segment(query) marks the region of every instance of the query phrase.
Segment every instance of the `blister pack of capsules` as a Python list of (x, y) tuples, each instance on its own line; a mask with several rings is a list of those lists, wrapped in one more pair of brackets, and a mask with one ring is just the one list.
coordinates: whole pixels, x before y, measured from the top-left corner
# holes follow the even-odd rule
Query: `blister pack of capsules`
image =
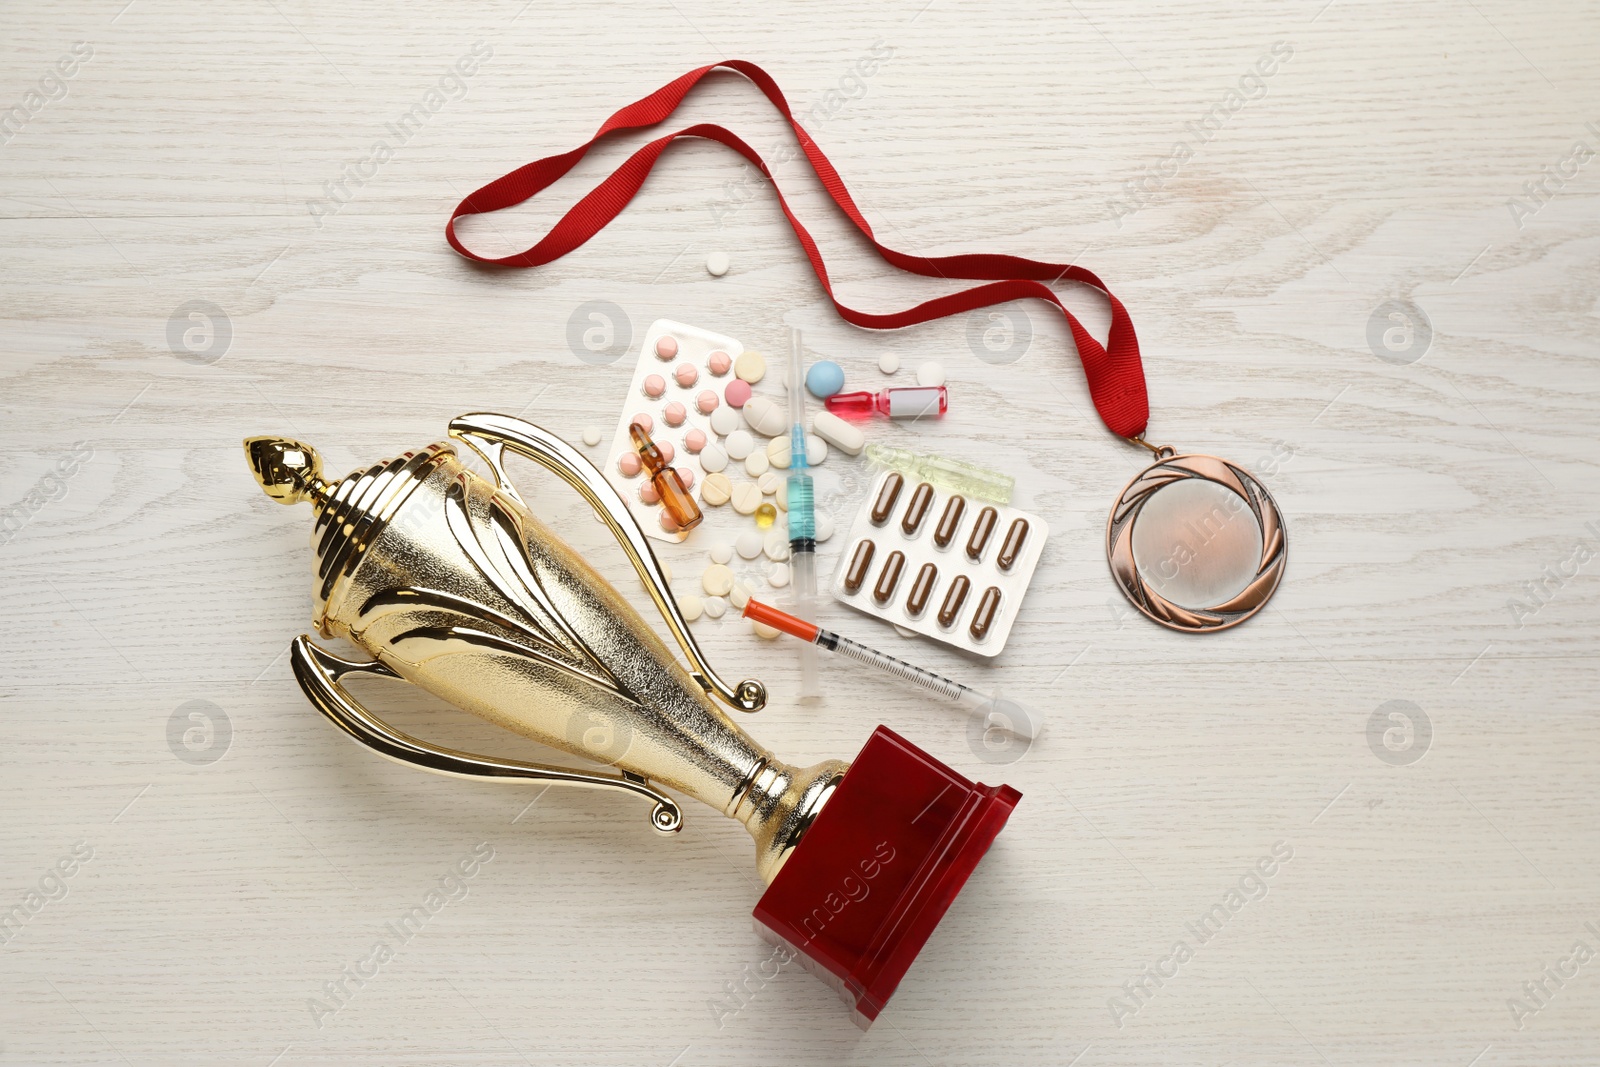
[[(606, 477), (621, 495), (647, 535), (677, 544), (688, 536), (659, 505), (648, 475), (641, 473), (641, 465), (628, 431), (629, 424), (642, 417), (648, 431), (699, 505), (706, 471), (699, 460), (703, 450), (740, 423), (738, 410), (750, 395), (749, 385), (737, 377), (733, 366), (745, 349), (737, 339), (663, 318), (652, 323), (644, 335), (638, 359), (603, 470)], [(715, 430), (713, 419), (725, 420), (726, 425)], [(731, 402), (727, 391), (732, 385), (734, 392)]]
[(831, 588), (834, 598), (853, 608), (949, 645), (989, 658), (1003, 650), (1048, 536), (1048, 526), (1040, 517), (1011, 507), (973, 500), (888, 469), (877, 476), (855, 519)]

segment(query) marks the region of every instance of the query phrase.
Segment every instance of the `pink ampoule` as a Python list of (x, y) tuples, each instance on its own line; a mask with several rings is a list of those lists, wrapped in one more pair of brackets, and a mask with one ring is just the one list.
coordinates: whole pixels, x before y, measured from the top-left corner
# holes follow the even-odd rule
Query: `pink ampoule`
[(894, 418), (916, 418), (939, 417), (946, 413), (948, 406), (947, 387), (941, 386), (890, 388), (877, 393), (862, 391), (834, 395), (825, 400), (826, 410), (842, 416), (855, 418), (866, 417), (875, 412)]

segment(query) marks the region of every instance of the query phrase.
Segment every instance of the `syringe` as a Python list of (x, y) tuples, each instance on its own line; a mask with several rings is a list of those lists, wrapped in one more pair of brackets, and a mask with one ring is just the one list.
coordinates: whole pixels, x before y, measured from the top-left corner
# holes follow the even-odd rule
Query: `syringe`
[[(805, 377), (801, 333), (797, 327), (790, 327), (790, 356), (787, 378), (791, 424), (791, 451), (786, 496), (792, 582), (797, 609), (804, 614), (812, 613), (817, 592), (815, 549), (814, 489), (808, 470), (804, 403)], [(821, 702), (822, 696), (818, 659), (814, 646), (801, 650), (801, 701), (808, 703)]]
[(1044, 728), (1044, 721), (1029, 708), (1013, 700), (979, 692), (965, 685), (904, 661), (752, 599), (744, 607), (743, 616), (805, 641), (811, 646), (847, 656), (919, 685), (938, 694), (954, 704), (982, 715), (985, 729), (1004, 729), (1024, 739), (1034, 739)]

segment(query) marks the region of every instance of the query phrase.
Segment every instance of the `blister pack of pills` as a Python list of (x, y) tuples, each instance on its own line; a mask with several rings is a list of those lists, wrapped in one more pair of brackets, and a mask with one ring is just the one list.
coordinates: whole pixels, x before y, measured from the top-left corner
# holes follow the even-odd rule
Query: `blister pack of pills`
[[(644, 335), (640, 353), (603, 470), (608, 480), (619, 492), (647, 535), (666, 541), (679, 543), (688, 536), (660, 506), (649, 478), (644, 472), (627, 429), (638, 418), (665, 455), (667, 463), (678, 471), (698, 505), (707, 470), (701, 459), (709, 444), (713, 470), (721, 470), (727, 455), (716, 445), (717, 437), (742, 423), (738, 411), (751, 396), (750, 384), (737, 377), (735, 366), (745, 349), (737, 339), (663, 318), (652, 323)], [(725, 426), (714, 429), (714, 418), (724, 420)]]
[(1038, 516), (1010, 507), (974, 500), (887, 469), (876, 478), (854, 522), (831, 587), (834, 598), (865, 613), (958, 648), (991, 658), (1003, 649), (1049, 534), (1047, 524)]

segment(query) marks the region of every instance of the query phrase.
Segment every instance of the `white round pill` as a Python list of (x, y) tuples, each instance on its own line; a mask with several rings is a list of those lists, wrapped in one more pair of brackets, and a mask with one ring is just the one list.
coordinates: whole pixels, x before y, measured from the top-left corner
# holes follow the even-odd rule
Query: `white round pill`
[(900, 359), (899, 355), (893, 352), (885, 352), (880, 357), (878, 364), (880, 371), (887, 375), (895, 374), (900, 368)]
[(724, 405), (715, 409), (710, 416), (711, 427), (715, 433), (725, 436), (740, 428), (740, 410)]
[(772, 467), (780, 469), (788, 469), (791, 462), (791, 444), (789, 436), (785, 435), (772, 438), (768, 443), (766, 450), (768, 461)]
[(774, 500), (779, 510), (787, 512), (788, 506), (787, 494), (788, 490), (787, 480), (785, 481), (774, 495)]
[(734, 460), (743, 460), (750, 455), (754, 448), (754, 440), (751, 434), (745, 430), (739, 429), (729, 434), (723, 444), (728, 457)]
[(727, 610), (727, 602), (721, 597), (711, 597), (706, 599), (703, 606), (705, 614), (712, 619), (721, 619)]
[(946, 381), (945, 369), (941, 362), (931, 361), (922, 364), (917, 368), (916, 379), (919, 386), (930, 387), (944, 385)]
[(712, 547), (708, 554), (713, 563), (725, 565), (730, 562), (733, 556), (733, 548), (724, 542), (719, 542)]
[(828, 540), (834, 535), (834, 522), (831, 516), (826, 511), (817, 510), (814, 514), (814, 526), (815, 540), (820, 543)]
[(702, 585), (705, 592), (709, 595), (715, 597), (725, 596), (731, 589), (734, 583), (734, 574), (728, 566), (720, 564), (713, 564), (706, 569), (702, 576)]
[(710, 506), (718, 506), (728, 503), (732, 493), (732, 484), (725, 474), (718, 472), (709, 474), (701, 485), (701, 502)]
[(752, 591), (745, 583), (736, 582), (729, 594), (729, 601), (734, 608), (742, 612), (752, 597)]
[(707, 443), (699, 454), (698, 458), (701, 466), (707, 473), (713, 473), (721, 471), (727, 466), (728, 456), (723, 447), (715, 443)]
[(764, 357), (760, 352), (752, 350), (742, 353), (735, 362), (734, 369), (737, 378), (753, 385), (762, 380), (766, 371), (766, 363)]
[(754, 483), (745, 482), (734, 486), (731, 501), (734, 510), (740, 514), (748, 515), (754, 513), (762, 502), (763, 495), (758, 487)]
[(901, 638), (911, 639), (918, 636), (917, 632), (898, 624), (894, 624), (894, 630)]
[(747, 474), (754, 478), (758, 478), (769, 472), (769, 463), (765, 450), (757, 450), (751, 452), (745, 459), (744, 463)]
[(720, 277), (726, 274), (730, 265), (729, 255), (721, 250), (714, 250), (708, 254), (706, 262), (706, 269), (712, 276)]
[(757, 483), (764, 495), (771, 495), (777, 492), (778, 487), (783, 484), (784, 479), (770, 470), (758, 476)]
[(769, 571), (767, 577), (768, 584), (775, 589), (785, 588), (791, 580), (791, 572), (788, 563), (778, 562)]
[(745, 531), (739, 535), (736, 544), (736, 549), (740, 557), (747, 560), (755, 558), (763, 552), (763, 539), (761, 534), (754, 529)]
[(597, 426), (586, 426), (582, 432), (582, 438), (585, 444), (590, 447), (594, 447), (600, 443), (602, 436), (602, 430)]
[(678, 607), (686, 621), (693, 622), (701, 616), (703, 611), (703, 604), (700, 597), (693, 595), (686, 595), (678, 599)]
[(763, 551), (769, 559), (775, 562), (781, 562), (788, 559), (791, 552), (787, 530), (775, 528), (768, 533), (762, 546)]
[(672, 572), (669, 564), (664, 561), (658, 559), (657, 562), (667, 582), (670, 584), (672, 577)]
[(751, 619), (750, 624), (752, 633), (765, 640), (775, 640), (780, 634), (780, 630)]
[(807, 464), (811, 467), (818, 467), (826, 461), (828, 454), (828, 447), (824, 440), (818, 434), (807, 434), (805, 447)]

